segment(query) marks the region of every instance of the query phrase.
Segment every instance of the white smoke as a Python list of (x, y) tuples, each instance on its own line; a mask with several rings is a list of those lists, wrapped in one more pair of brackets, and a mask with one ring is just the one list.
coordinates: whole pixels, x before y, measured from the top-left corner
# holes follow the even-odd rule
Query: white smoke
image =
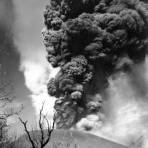
[(30, 53), (28, 57), (26, 53), (24, 55), (20, 50), (20, 52), (23, 57), (21, 60), (20, 70), (23, 72), (25, 80), (25, 84), (27, 87), (31, 92), (30, 98), (32, 99), (32, 103), (35, 109), (35, 110), (37, 117), (44, 101), (44, 107), (43, 114), (48, 114), (48, 118), (51, 119), (52, 119), (54, 112), (54, 108), (53, 110), (55, 99), (55, 98), (48, 95), (47, 88), (47, 84), (48, 80), (56, 74), (56, 71), (58, 71), (58, 69), (52, 69), (48, 63), (41, 58), (43, 57), (46, 61), (46, 56), (44, 52), (41, 51), (43, 50), (38, 50), (38, 53), (35, 54), (34, 50), (29, 49), (31, 53)]
[[(148, 103), (148, 92), (147, 88), (148, 84), (148, 58), (147, 58), (145, 63), (134, 67), (137, 70), (134, 70), (132, 74), (119, 73), (109, 78), (109, 88), (106, 90), (108, 98), (106, 102), (105, 100), (103, 105), (104, 111), (104, 115), (106, 116), (100, 117), (100, 114), (96, 115), (91, 115), (92, 118), (87, 117), (82, 119), (77, 125), (77, 129), (78, 128), (85, 131), (87, 125), (89, 127), (93, 129), (90, 132), (96, 135), (127, 145), (131, 145), (133, 144), (134, 146), (138, 143), (142, 144), (137, 148), (147, 148), (148, 146), (148, 107), (147, 109)], [(138, 94), (139, 90), (143, 92), (145, 93), (143, 94)], [(137, 83), (133, 83), (133, 81), (136, 81)]]
[(51, 119), (53, 115), (54, 109), (53, 109), (55, 98), (48, 95), (47, 88), (47, 83), (50, 78), (50, 77), (54, 77), (54, 76), (58, 70), (59, 69), (55, 69), (55, 70), (51, 67), (47, 61), (46, 56), (46, 51), (42, 43), (41, 30), (43, 27), (43, 9), (47, 3), (47, 1), (33, 0), (13, 0), (13, 1), (15, 8), (16, 17), (14, 33), (14, 37), (15, 43), (20, 54), (20, 71), (22, 71), (24, 75), (25, 83), (26, 87), (30, 90), (30, 96), (29, 96), (32, 101), (32, 104), (35, 110), (37, 116), (44, 102), (44, 108), (43, 112), (44, 114), (48, 113), (49, 119)]
[(45, 102), (44, 105), (44, 113), (45, 115), (48, 111), (50, 117), (52, 117), (53, 113), (53, 109), (55, 98), (49, 96), (47, 90), (47, 84), (49, 77), (50, 72), (49, 71), (49, 66), (36, 61), (22, 61), (21, 66), (21, 71), (23, 71), (26, 83), (27, 88), (30, 90), (32, 94), (30, 96), (32, 100), (33, 105), (35, 108), (37, 114), (38, 114), (40, 109), (41, 109), (43, 102)]

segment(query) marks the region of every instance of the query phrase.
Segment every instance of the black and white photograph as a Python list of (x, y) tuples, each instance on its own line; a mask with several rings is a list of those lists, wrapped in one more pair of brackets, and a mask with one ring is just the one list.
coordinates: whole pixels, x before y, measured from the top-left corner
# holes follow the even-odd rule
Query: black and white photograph
[(148, 0), (0, 0), (0, 148), (148, 148)]

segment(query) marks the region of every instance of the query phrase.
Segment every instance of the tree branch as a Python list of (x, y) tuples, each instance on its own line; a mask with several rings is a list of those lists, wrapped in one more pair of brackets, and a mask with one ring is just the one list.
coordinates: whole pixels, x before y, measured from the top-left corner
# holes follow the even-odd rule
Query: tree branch
[(23, 124), (25, 131), (26, 132), (30, 142), (32, 146), (32, 148), (36, 148), (35, 144), (32, 138), (31, 137), (31, 136), (27, 128), (27, 121), (24, 122), (19, 116), (20, 123), (21, 122)]
[(41, 140), (40, 138), (41, 148), (44, 142), (44, 138), (45, 140), (44, 136), (44, 132), (43, 129), (44, 131), (43, 127), (42, 116), (43, 109), (44, 107), (44, 103), (43, 101), (42, 108), (40, 109), (39, 120), (39, 126), (41, 134)]
[[(40, 139), (36, 139), (39, 137), (37, 135), (35, 139), (31, 137), (31, 136), (27, 128), (27, 121), (24, 122), (20, 117), (19, 119), (23, 125), (26, 133), (32, 146), (32, 148), (37, 148), (39, 145), (40, 143), (40, 148), (44, 148), (50, 140), (51, 139), (51, 135), (54, 129), (55, 120), (55, 116), (53, 119), (53, 123), (51, 127), (47, 118), (47, 115), (43, 116), (44, 103), (43, 103), (41, 108), (40, 111), (39, 116), (39, 120), (38, 122), (40, 131), (39, 138)], [(45, 133), (44, 129), (44, 125), (43, 125), (46, 120), (47, 128), (47, 136)], [(35, 137), (34, 134), (33, 136)], [(39, 140), (39, 144), (38, 142)]]
[[(42, 118), (42, 114), (44, 106), (44, 103), (46, 102), (44, 102), (40, 111), (39, 124), (40, 129), (41, 133), (41, 141), (40, 139), (41, 143), (41, 148), (44, 148), (47, 144), (49, 141), (51, 137), (51, 133), (53, 132), (54, 126), (55, 121), (53, 119), (53, 124), (51, 128), (48, 120), (47, 117), (47, 116), (46, 114), (43, 118), (43, 120), (41, 120)], [(45, 120), (47, 124), (47, 130), (48, 134), (47, 132), (47, 138), (45, 138), (45, 133), (43, 127), (43, 122), (41, 122)]]

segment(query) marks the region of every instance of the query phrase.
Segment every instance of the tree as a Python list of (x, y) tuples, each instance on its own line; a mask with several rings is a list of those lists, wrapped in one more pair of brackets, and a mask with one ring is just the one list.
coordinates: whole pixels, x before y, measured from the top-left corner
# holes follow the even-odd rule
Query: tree
[(14, 115), (18, 115), (21, 111), (23, 109), (23, 105), (22, 104), (20, 108), (14, 108), (12, 104), (13, 104), (14, 95), (13, 97), (12, 93), (13, 95), (13, 87), (11, 83), (9, 82), (11, 81), (6, 81), (3, 76), (2, 71), (0, 73), (0, 79), (1, 77), (0, 82), (0, 144), (7, 141), (8, 137), (7, 136), (7, 131), (9, 126), (7, 122), (8, 118)]
[[(23, 124), (25, 132), (26, 133), (30, 143), (32, 147), (33, 148), (43, 148), (47, 145), (51, 138), (51, 135), (54, 129), (55, 123), (55, 117), (53, 117), (53, 122), (51, 127), (47, 118), (47, 115), (43, 115), (44, 102), (42, 106), (43, 107), (41, 107), (39, 115), (39, 119), (38, 124), (40, 132), (39, 136), (34, 134), (32, 130), (32, 132), (33, 133), (29, 132), (27, 125), (28, 121), (24, 121), (19, 117), (20, 122)], [(47, 134), (44, 128), (44, 124), (46, 120), (47, 128)]]
[(7, 122), (8, 118), (12, 116), (17, 115), (22, 111), (23, 107), (23, 105), (19, 108), (16, 109), (12, 106), (11, 108), (10, 104), (11, 104), (13, 100), (10, 98), (0, 98), (0, 143), (6, 142), (8, 140), (7, 131), (9, 127), (8, 123)]

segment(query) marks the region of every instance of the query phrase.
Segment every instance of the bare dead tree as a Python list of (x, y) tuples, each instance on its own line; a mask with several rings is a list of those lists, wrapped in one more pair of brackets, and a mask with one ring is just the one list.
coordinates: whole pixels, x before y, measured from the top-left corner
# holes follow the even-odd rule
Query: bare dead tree
[(32, 146), (32, 148), (36, 148), (36, 146), (29, 132), (27, 126), (27, 122), (29, 121), (24, 121), (19, 117), (20, 122), (23, 124), (25, 131), (27, 135)]
[[(43, 148), (47, 145), (51, 138), (51, 135), (54, 129), (55, 123), (55, 117), (53, 117), (53, 122), (51, 127), (47, 118), (47, 115), (43, 115), (44, 103), (43, 103), (41, 108), (40, 110), (38, 124), (40, 130), (39, 133), (40, 131), (40, 136), (38, 137), (33, 134), (33, 130), (32, 132), (32, 136), (27, 127), (27, 125), (28, 121), (24, 121), (19, 117), (20, 122), (23, 124), (25, 132), (26, 133), (30, 143), (32, 147), (33, 148)], [(47, 135), (45, 130), (44, 128), (44, 124), (46, 120), (47, 128)]]

